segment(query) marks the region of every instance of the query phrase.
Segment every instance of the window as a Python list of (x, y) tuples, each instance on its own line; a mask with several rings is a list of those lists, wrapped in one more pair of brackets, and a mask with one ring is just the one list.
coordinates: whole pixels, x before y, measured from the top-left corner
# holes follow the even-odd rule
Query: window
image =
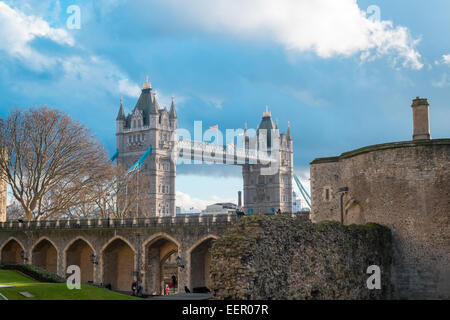
[(323, 193), (323, 197), (324, 201), (330, 201), (332, 197), (332, 189), (328, 186), (326, 187), (324, 187)]
[(133, 128), (137, 127), (136, 126), (136, 120), (133, 120)]

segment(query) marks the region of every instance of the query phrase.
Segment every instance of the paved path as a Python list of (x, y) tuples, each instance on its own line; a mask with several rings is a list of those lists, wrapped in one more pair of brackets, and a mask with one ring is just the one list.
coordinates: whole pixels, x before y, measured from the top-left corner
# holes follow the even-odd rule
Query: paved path
[(211, 299), (211, 294), (207, 293), (188, 293), (190, 294), (184, 293), (181, 293), (177, 294), (173, 294), (165, 296), (150, 296), (144, 299), (147, 300), (207, 300)]

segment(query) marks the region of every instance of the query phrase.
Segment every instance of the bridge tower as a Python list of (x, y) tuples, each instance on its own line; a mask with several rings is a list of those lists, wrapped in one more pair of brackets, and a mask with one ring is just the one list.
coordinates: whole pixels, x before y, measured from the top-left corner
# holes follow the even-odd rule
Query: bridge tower
[[(277, 162), (269, 165), (259, 164), (246, 164), (242, 166), (244, 195), (244, 210), (246, 214), (275, 212), (279, 209), (284, 213), (292, 213), (292, 190), (293, 168), (293, 143), (289, 123), (286, 133), (280, 133), (277, 124), (274, 124), (271, 114), (266, 106), (266, 110), (258, 127), (256, 136), (251, 138), (247, 135), (246, 129), (244, 134), (245, 142), (245, 146), (247, 149), (255, 147), (259, 150), (267, 150), (268, 154), (276, 158)], [(265, 147), (260, 146), (262, 141), (265, 145)], [(264, 134), (266, 137), (266, 143), (264, 140)]]
[(116, 143), (118, 151), (117, 163), (125, 168), (129, 168), (151, 145), (153, 150), (140, 169), (147, 186), (144, 190), (138, 190), (140, 199), (144, 198), (146, 205), (138, 208), (137, 216), (174, 216), (176, 211), (175, 202), (175, 192), (176, 160), (173, 156), (175, 151), (175, 136), (177, 125), (177, 117), (173, 97), (170, 109), (160, 108), (154, 92), (147, 77), (138, 100), (131, 114), (125, 115), (122, 98), (116, 122)]

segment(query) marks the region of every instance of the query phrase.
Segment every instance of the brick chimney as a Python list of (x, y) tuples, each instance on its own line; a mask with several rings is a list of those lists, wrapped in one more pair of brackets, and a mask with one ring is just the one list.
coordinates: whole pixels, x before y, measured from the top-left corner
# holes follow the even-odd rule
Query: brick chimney
[(429, 124), (429, 104), (426, 98), (421, 98), (417, 97), (413, 101), (411, 106), (413, 111), (413, 140), (424, 140), (422, 139), (430, 140), (431, 138)]

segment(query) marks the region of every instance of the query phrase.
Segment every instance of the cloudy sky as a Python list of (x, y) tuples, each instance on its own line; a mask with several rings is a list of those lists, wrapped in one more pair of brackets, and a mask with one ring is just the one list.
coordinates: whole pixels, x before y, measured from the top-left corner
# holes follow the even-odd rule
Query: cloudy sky
[[(134, 106), (147, 74), (163, 105), (169, 106), (170, 96), (174, 94), (180, 126), (192, 130), (194, 120), (202, 120), (204, 128), (218, 124), (220, 129), (243, 127), (245, 121), (251, 129), (257, 126), (267, 104), (283, 132), (290, 120), (294, 144), (295, 171), (306, 184), (309, 177), (309, 162), (318, 157), (331, 156), (366, 145), (412, 139), (411, 100), (417, 96), (429, 98), (432, 138), (450, 137), (450, 38), (447, 34), (450, 29), (450, 2), (446, 0), (425, 1), (285, 0), (279, 1), (257, 0), (164, 0), (144, 1), (134, 0), (56, 1), (33, 0), (29, 1), (0, 1), (0, 117), (7, 117), (12, 108), (48, 105), (62, 110), (89, 127), (112, 154), (115, 149), (115, 120), (121, 95), (128, 113)], [(177, 168), (177, 206), (201, 208), (212, 202), (234, 200), (242, 184), (240, 167), (211, 165), (197, 166), (182, 165)], [(79, 30), (73, 15), (78, 7), (80, 13)]]

